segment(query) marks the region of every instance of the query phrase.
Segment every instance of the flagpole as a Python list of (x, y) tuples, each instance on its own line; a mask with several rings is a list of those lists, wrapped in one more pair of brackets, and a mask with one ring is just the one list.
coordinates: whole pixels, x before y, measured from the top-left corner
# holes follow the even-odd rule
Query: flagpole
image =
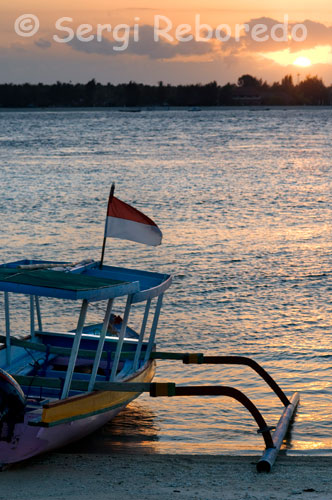
[(106, 227), (108, 212), (113, 199), (115, 187), (115, 183), (112, 183), (112, 184), (109, 197), (107, 210), (105, 226), (105, 230), (103, 242), (101, 258), (99, 269), (102, 269), (105, 251), (106, 241)]

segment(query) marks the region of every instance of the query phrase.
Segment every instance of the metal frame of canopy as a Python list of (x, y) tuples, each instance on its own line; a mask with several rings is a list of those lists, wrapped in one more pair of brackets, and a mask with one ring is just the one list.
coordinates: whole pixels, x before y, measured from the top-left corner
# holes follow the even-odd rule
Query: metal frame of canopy
[[(35, 311), (36, 311), (39, 330), (38, 334), (43, 335), (39, 296), (76, 300), (83, 299), (70, 353), (61, 399), (66, 399), (69, 394), (83, 332), (88, 306), (90, 302), (107, 299), (107, 304), (102, 327), (99, 337), (93, 363), (92, 371), (87, 391), (92, 392), (96, 379), (98, 369), (107, 335), (107, 330), (115, 297), (127, 296), (123, 318), (114, 356), (110, 381), (115, 381), (123, 347), (131, 306), (135, 303), (146, 301), (146, 305), (135, 353), (132, 372), (137, 369), (140, 357), (152, 299), (157, 297), (156, 305), (146, 350), (144, 362), (148, 361), (153, 348), (164, 292), (171, 285), (171, 277), (167, 275), (124, 269), (120, 269), (121, 278), (110, 277), (119, 268), (110, 268), (106, 266), (101, 270), (92, 268), (92, 263), (77, 268), (71, 273), (62, 273), (55, 271), (48, 271), (49, 281), (46, 286), (41, 286), (38, 282), (38, 276), (45, 277), (45, 272), (37, 270), (33, 276), (33, 284), (17, 283), (8, 280), (0, 281), (0, 290), (5, 292), (6, 354), (7, 363), (10, 367), (11, 338), (9, 292), (30, 295), (30, 334), (31, 342), (35, 341)], [(13, 270), (18, 269), (13, 279), (20, 279), (19, 266), (40, 265), (43, 261), (18, 261), (0, 266), (1, 267)], [(61, 288), (61, 278), (65, 276), (65, 282), (72, 281), (74, 289)], [(141, 290), (139, 279), (145, 279), (147, 287), (153, 285), (152, 288)], [(82, 291), (82, 284), (86, 281), (87, 289)], [(79, 290), (75, 289), (76, 282), (79, 281)], [(51, 265), (60, 263), (46, 262)], [(52, 282), (52, 273), (54, 273), (54, 282)], [(30, 269), (27, 276), (31, 276)], [(18, 345), (19, 341), (13, 343)]]

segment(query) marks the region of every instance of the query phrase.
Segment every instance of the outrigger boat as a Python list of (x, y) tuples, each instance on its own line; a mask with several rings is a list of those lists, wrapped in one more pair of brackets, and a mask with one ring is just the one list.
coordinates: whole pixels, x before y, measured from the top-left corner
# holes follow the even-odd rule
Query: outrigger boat
[[(113, 196), (114, 186), (112, 187), (108, 208), (101, 262), (86, 261), (74, 264), (50, 261), (22, 260), (0, 265), (0, 291), (4, 291), (5, 321), (5, 335), (0, 336), (0, 413), (0, 465), (11, 464), (67, 444), (85, 436), (105, 424), (141, 393), (146, 392), (155, 397), (205, 395), (232, 397), (246, 407), (256, 421), (267, 448), (257, 467), (259, 471), (269, 471), (275, 460), (299, 400), (297, 393), (289, 400), (274, 380), (253, 359), (237, 356), (207, 356), (199, 354), (157, 352), (154, 344), (164, 294), (173, 280), (170, 275), (103, 265), (106, 236), (113, 236), (155, 245), (161, 243), (161, 233), (153, 221)], [(239, 390), (226, 386), (177, 386), (173, 383), (152, 383), (156, 359), (180, 360), (184, 363), (245, 365), (256, 371), (278, 396), (285, 408), (273, 435), (257, 407)], [(43, 329), (42, 297), (82, 302), (76, 330), (64, 332), (55, 327), (52, 331)], [(11, 295), (28, 294), (30, 305), (30, 334), (22, 338), (16, 330), (11, 336)], [(102, 320), (99, 324), (85, 325), (89, 304), (97, 302), (105, 306)], [(140, 330), (137, 334), (128, 324), (131, 308), (144, 303)], [(114, 300), (123, 297), (126, 303), (122, 317), (112, 314)], [(146, 334), (150, 310), (154, 309), (150, 329)]]
[[(5, 291), (6, 335), (0, 338), (4, 345), (0, 352), (0, 461), (4, 464), (13, 463), (66, 444), (82, 437), (103, 425), (141, 393), (136, 392), (100, 390), (100, 383), (115, 382), (151, 382), (155, 372), (155, 361), (149, 358), (153, 349), (163, 295), (172, 282), (169, 275), (104, 266), (100, 271), (99, 263), (95, 263), (64, 267), (65, 271), (53, 270), (63, 267), (63, 263), (35, 261), (19, 261), (0, 266), (0, 290)], [(43, 326), (41, 296), (82, 302), (76, 332), (44, 331)], [(27, 294), (30, 298), (30, 335), (23, 340), (10, 335), (10, 305), (9, 298), (10, 294)], [(127, 325), (130, 309), (142, 301), (146, 304), (141, 329), (139, 335)], [(98, 301), (106, 306), (102, 323), (84, 326), (89, 304)], [(123, 319), (111, 313), (114, 300), (119, 297), (127, 297)], [(152, 326), (148, 340), (144, 341), (145, 330), (152, 301), (156, 302)]]

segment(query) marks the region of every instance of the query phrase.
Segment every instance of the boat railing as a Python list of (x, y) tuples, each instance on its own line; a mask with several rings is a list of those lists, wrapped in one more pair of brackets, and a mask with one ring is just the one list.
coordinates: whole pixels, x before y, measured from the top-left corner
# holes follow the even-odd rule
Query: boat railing
[[(148, 362), (154, 345), (163, 298), (164, 292), (164, 287), (160, 287), (159, 294), (157, 298), (150, 331), (147, 339), (145, 342), (145, 336), (148, 319), (151, 308), (152, 297), (147, 298), (140, 330), (139, 336), (134, 354), (131, 372), (136, 371), (139, 367), (141, 361), (142, 347), (144, 342), (147, 346), (144, 352), (144, 363)], [(69, 393), (81, 342), (88, 306), (88, 300), (83, 300), (75, 334), (70, 354), (64, 383), (61, 396), (61, 400), (67, 398)], [(108, 327), (114, 303), (114, 298), (108, 300), (102, 327), (99, 336), (88, 387), (88, 393), (94, 390), (96, 379), (107, 336)], [(126, 304), (119, 334), (116, 345), (109, 381), (114, 382), (119, 378), (118, 371), (123, 351), (123, 347), (125, 342), (127, 326), (134, 298), (134, 294), (129, 294), (126, 300)], [(157, 289), (153, 289), (152, 295), (156, 296)], [(138, 302), (136, 296), (136, 303)]]
[[(126, 334), (129, 318), (133, 304), (145, 302), (145, 306), (138, 337), (133, 355), (131, 372), (135, 372), (140, 366), (140, 362), (144, 364), (149, 361), (151, 353), (154, 347), (158, 324), (164, 293), (171, 283), (171, 277), (165, 276), (164, 280), (157, 286), (138, 292), (128, 294), (118, 337), (115, 341), (116, 345), (115, 351), (112, 356), (113, 360), (109, 381), (112, 382), (120, 378), (119, 367), (123, 354), (126, 358), (129, 353), (123, 353), (123, 349), (127, 342)], [(83, 299), (76, 329), (73, 333), (73, 342), (69, 355), (68, 365), (62, 390), (61, 399), (67, 398), (71, 389), (71, 384), (80, 348), (89, 303), (89, 299)], [(92, 370), (88, 386), (88, 392), (93, 391), (106, 340), (110, 340), (107, 333), (115, 298), (108, 299), (101, 330), (98, 337), (98, 341), (92, 366)], [(44, 332), (39, 297), (31, 294), (29, 302), (30, 308), (30, 344), (32, 350), (37, 346), (33, 344), (41, 344), (40, 335), (52, 335), (52, 332)], [(11, 362), (11, 336), (9, 292), (5, 292), (5, 312), (6, 334), (5, 338), (6, 350), (6, 361), (9, 368)], [(153, 308), (151, 302), (155, 302), (151, 327), (148, 336), (146, 333), (149, 316)], [(23, 348), (28, 349), (27, 342)], [(60, 332), (53, 335), (62, 335)], [(69, 331), (63, 334), (68, 335)]]

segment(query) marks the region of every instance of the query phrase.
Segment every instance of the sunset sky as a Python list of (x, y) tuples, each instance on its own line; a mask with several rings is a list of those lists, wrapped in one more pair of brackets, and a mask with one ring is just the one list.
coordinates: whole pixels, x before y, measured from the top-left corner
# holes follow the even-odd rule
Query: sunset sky
[[(332, 5), (326, 0), (303, 0), (285, 1), (253, 0), (249, 3), (243, 0), (228, 1), (212, 0), (169, 1), (133, 0), (58, 0), (50, 4), (41, 0), (12, 0), (11, 4), (1, 5), (0, 30), (0, 82), (39, 82), (50, 83), (58, 81), (86, 82), (93, 78), (103, 83), (119, 83), (131, 80), (153, 84), (161, 80), (167, 83), (204, 83), (215, 80), (220, 84), (235, 82), (241, 74), (249, 73), (270, 83), (280, 79), (286, 74), (292, 74), (295, 82), (309, 74), (322, 77), (326, 85), (332, 84)], [(30, 21), (19, 25), (20, 35), (15, 30), (15, 21), (25, 14), (32, 14), (39, 19), (39, 30), (32, 36), (25, 36), (33, 27)], [(280, 29), (275, 31), (280, 41), (276, 41), (271, 37), (273, 26), (284, 21), (288, 15), (287, 40), (281, 39), (286, 33)], [(166, 27), (166, 20), (172, 26), (167, 33), (172, 40), (162, 36), (155, 42), (156, 19), (159, 19), (159, 28)], [(211, 38), (199, 42), (195, 36), (208, 37), (208, 26), (197, 32), (195, 23), (198, 15), (202, 24), (212, 26)], [(190, 25), (181, 32), (185, 38), (192, 34), (193, 39), (185, 41), (178, 40), (176, 30), (180, 24)], [(304, 41), (296, 41), (296, 35), (300, 38), (301, 30), (292, 32), (295, 24), (303, 24), (307, 32)], [(258, 24), (266, 26), (266, 31), (259, 33), (259, 40), (253, 39)], [(68, 30), (57, 29), (56, 22), (63, 17), (72, 19), (61, 22), (61, 26)], [(79, 39), (76, 29), (83, 24), (92, 26), (80, 28), (84, 40)], [(103, 29), (97, 41), (98, 25), (112, 25)], [(70, 38), (70, 29), (73, 35), (67, 43), (60, 43), (57, 39)], [(236, 25), (247, 25), (247, 28), (237, 28)], [(128, 46), (123, 50), (117, 49), (125, 47), (125, 36)], [(236, 29), (240, 30), (236, 40)], [(223, 26), (216, 32), (218, 25)]]

